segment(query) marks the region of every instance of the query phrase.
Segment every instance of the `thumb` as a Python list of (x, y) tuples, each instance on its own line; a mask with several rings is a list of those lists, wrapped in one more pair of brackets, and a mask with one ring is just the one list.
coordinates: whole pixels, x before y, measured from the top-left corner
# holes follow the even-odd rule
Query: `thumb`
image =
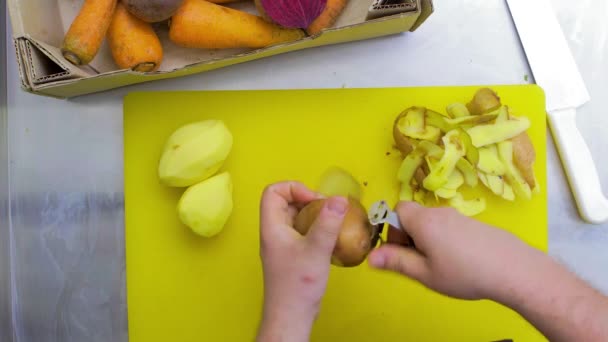
[(311, 242), (312, 246), (330, 254), (331, 254), (335, 246), (345, 215), (348, 210), (349, 204), (345, 198), (341, 197), (329, 197), (324, 203), (316, 219), (311, 226), (307, 235), (307, 239)]
[(393, 245), (384, 245), (372, 251), (369, 256), (369, 262), (372, 267), (396, 272), (423, 283), (429, 278), (430, 272), (425, 258), (416, 250)]

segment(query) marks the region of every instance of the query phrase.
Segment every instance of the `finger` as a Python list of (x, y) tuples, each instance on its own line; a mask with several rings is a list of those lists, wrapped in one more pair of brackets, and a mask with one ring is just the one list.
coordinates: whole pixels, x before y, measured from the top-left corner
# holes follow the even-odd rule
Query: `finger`
[(290, 205), (288, 208), (287, 213), (288, 211), (288, 215), (286, 218), (286, 224), (292, 227), (294, 226), (295, 222), (295, 218), (299, 212), (299, 210), (295, 207)]
[(384, 245), (371, 252), (368, 259), (371, 266), (375, 268), (397, 272), (414, 279), (425, 284), (429, 277), (430, 272), (425, 258), (420, 253), (413, 249), (390, 245)]
[(320, 195), (310, 189), (300, 182), (294, 181), (287, 181), (276, 183), (267, 186), (262, 196), (262, 203), (269, 199), (279, 199), (288, 203), (289, 204), (304, 204), (316, 199), (320, 198)]
[(307, 203), (319, 197), (320, 196), (301, 183), (292, 181), (276, 183), (266, 188), (262, 195), (260, 206), (260, 221), (262, 229), (271, 229), (287, 222), (289, 217), (292, 213), (289, 208), (290, 204), (295, 203)]
[(325, 202), (316, 219), (311, 226), (307, 235), (307, 238), (315, 248), (317, 248), (322, 252), (327, 252), (329, 256), (334, 249), (344, 218), (345, 214), (348, 209), (349, 204), (345, 197), (330, 197)]
[(419, 233), (418, 232), (423, 228), (421, 224), (425, 220), (421, 220), (421, 215), (426, 211), (430, 209), (424, 207), (415, 202), (408, 202), (402, 201), (397, 204), (396, 209), (400, 222), (405, 232), (414, 238), (414, 241)]

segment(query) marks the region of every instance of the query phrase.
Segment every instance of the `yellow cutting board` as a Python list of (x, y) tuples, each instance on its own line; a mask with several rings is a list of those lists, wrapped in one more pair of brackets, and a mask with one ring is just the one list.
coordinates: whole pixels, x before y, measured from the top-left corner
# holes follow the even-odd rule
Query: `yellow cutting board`
[[(259, 199), (265, 185), (282, 180), (297, 179), (315, 188), (319, 176), (327, 167), (336, 165), (347, 169), (365, 186), (363, 200), (366, 206), (381, 198), (394, 204), (398, 197), (396, 173), (402, 157), (393, 147), (392, 122), (404, 108), (418, 104), (441, 112), (451, 102), (467, 102), (477, 87), (432, 87), (418, 88), (253, 91), (179, 92), (134, 93), (126, 97), (124, 110), (126, 249), (129, 336), (131, 342), (174, 341), (252, 341), (255, 335), (261, 311), (263, 285), (258, 241)], [(312, 333), (312, 341), (490, 341), (508, 338), (526, 342), (543, 340), (542, 336), (513, 311), (489, 301), (460, 301), (439, 295), (404, 277), (374, 270), (364, 264), (356, 268), (345, 269), (333, 267), (321, 311)], [(234, 135), (233, 150), (222, 169), (231, 172), (234, 186), (234, 211), (223, 232), (211, 239), (198, 237), (178, 221), (175, 205), (184, 189), (164, 187), (157, 179), (157, 165), (164, 142), (175, 129), (187, 123), (205, 119), (222, 119)], [(499, 95), (517, 114), (529, 116), (532, 123), (529, 132), (537, 152), (535, 170), (541, 190), (531, 201), (512, 203), (496, 199), (487, 191), (488, 209), (478, 219), (511, 231), (532, 245), (545, 251), (547, 247), (546, 153), (545, 103), (543, 91), (535, 86), (496, 86)], [(507, 268), (495, 272), (509, 272)]]

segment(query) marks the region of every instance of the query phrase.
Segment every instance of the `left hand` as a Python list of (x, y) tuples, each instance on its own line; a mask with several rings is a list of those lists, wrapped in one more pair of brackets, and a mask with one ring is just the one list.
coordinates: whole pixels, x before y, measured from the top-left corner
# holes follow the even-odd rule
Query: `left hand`
[(315, 318), (319, 310), (320, 302), (325, 291), (329, 273), (331, 257), (348, 204), (346, 198), (334, 197), (328, 199), (306, 236), (299, 234), (293, 227), (295, 217), (301, 208), (311, 201), (322, 197), (307, 188), (302, 184), (295, 182), (284, 182), (268, 186), (262, 195), (260, 218), (260, 248), (264, 277), (264, 314), (258, 337), (258, 341), (307, 341)]

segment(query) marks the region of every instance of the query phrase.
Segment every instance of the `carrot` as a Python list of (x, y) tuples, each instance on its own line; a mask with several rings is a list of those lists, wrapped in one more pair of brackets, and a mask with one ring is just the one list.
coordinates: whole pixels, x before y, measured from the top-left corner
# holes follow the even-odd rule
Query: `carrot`
[(85, 0), (81, 10), (72, 23), (64, 39), (61, 50), (64, 57), (73, 64), (78, 65), (84, 65), (92, 61), (99, 49), (105, 36), (111, 20), (117, 1), (118, 0)]
[(193, 48), (239, 48), (244, 47), (259, 48), (305, 38), (305, 33), (298, 29), (285, 29), (266, 21), (260, 17), (244, 12), (214, 4), (204, 0), (185, 0), (172, 18), (170, 25), (169, 38), (177, 45)]
[(314, 35), (319, 33), (323, 30), (330, 27), (335, 23), (337, 19), (344, 9), (348, 1), (349, 0), (327, 0), (326, 6), (322, 13), (314, 20), (306, 30), (309, 35)]
[(108, 40), (114, 61), (121, 68), (128, 68), (142, 72), (147, 72), (157, 70), (162, 61), (163, 53), (161, 42), (150, 24), (143, 21), (132, 15), (122, 3), (118, 3), (108, 31)]
[(229, 3), (240, 2), (244, 0), (206, 0), (212, 3), (220, 4)]

